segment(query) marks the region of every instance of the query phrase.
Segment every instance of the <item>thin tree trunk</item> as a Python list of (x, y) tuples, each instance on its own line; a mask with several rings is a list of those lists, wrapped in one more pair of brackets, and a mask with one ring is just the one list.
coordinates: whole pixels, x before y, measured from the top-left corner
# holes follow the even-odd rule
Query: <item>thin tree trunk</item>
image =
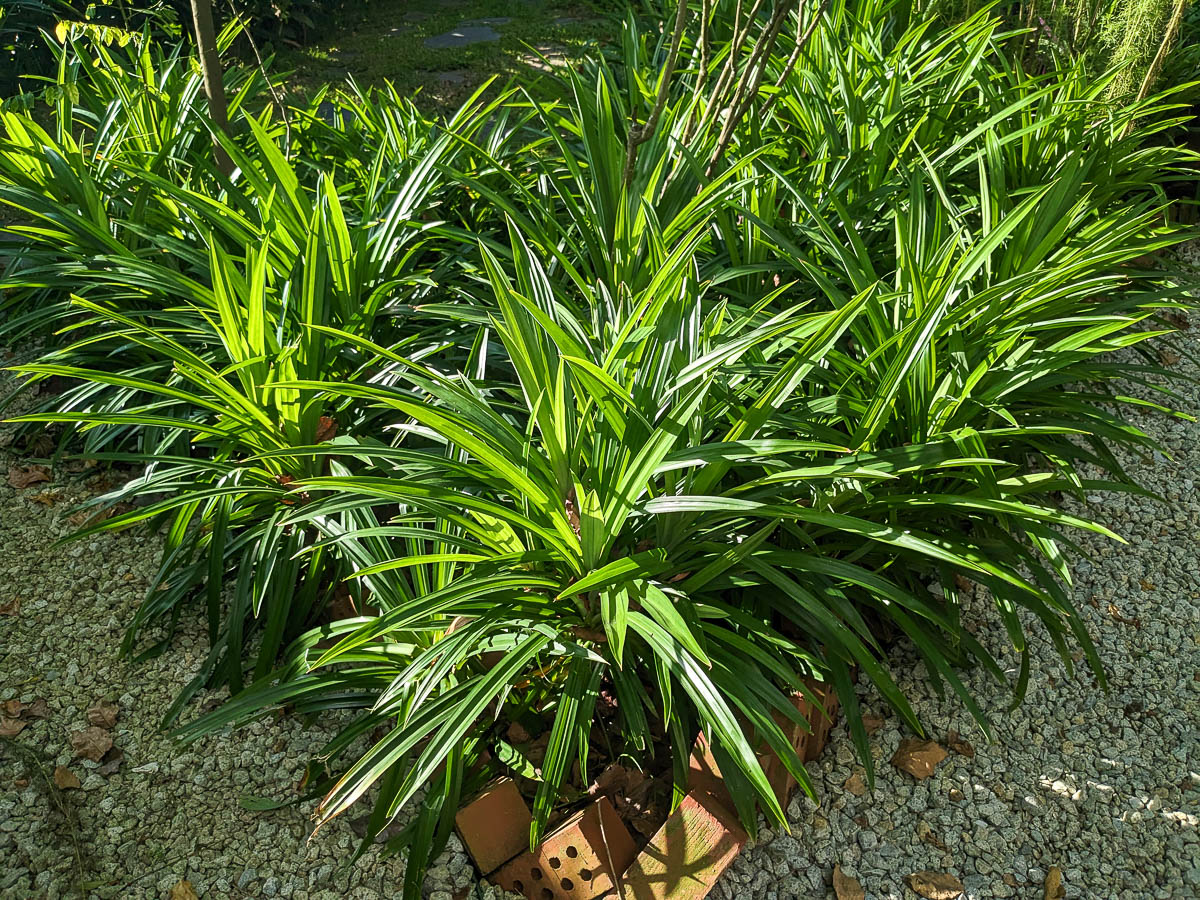
[[(225, 134), (229, 133), (227, 103), (223, 81), (223, 74), (217, 47), (212, 12), (211, 0), (191, 0), (194, 27), (206, 94), (208, 98), (210, 117), (219, 130)], [(233, 163), (218, 139), (214, 134), (213, 144), (214, 158), (219, 170), (226, 175), (230, 175), (234, 168)]]

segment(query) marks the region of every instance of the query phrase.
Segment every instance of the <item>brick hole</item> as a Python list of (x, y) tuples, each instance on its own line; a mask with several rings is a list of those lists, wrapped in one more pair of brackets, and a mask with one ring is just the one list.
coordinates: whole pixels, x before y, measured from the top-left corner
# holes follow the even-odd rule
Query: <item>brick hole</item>
[(548, 888), (543, 888), (541, 892), (541, 896), (542, 900), (554, 900), (554, 895), (552, 891)]
[(573, 859), (578, 856), (578, 850), (573, 846), (568, 846), (566, 849), (566, 854), (569, 858)]
[(543, 874), (539, 867), (533, 867), (531, 870), (531, 875), (535, 881), (539, 881), (543, 879)]
[(524, 883), (520, 880), (514, 880), (513, 885), (514, 889), (518, 892), (524, 892)]
[(561, 860), (557, 857), (551, 857), (548, 861), (550, 866), (555, 869), (561, 868)]
[(579, 870), (579, 875), (583, 880), (588, 881), (592, 880), (593, 874), (590, 869), (585, 868)]
[(574, 884), (570, 878), (564, 878), (561, 883), (563, 890), (570, 892), (574, 889)]

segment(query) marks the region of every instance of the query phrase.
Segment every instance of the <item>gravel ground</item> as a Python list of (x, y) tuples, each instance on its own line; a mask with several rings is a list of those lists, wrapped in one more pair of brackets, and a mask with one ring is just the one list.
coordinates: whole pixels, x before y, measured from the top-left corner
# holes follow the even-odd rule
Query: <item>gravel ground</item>
[[(792, 834), (763, 833), (724, 876), (712, 897), (776, 899), (832, 897), (833, 865), (861, 881), (868, 898), (914, 898), (904, 878), (919, 869), (950, 873), (962, 881), (968, 898), (1041, 897), (1050, 867), (1059, 867), (1067, 898), (1200, 898), (1200, 634), (1200, 499), (1193, 479), (1200, 463), (1200, 425), (1155, 416), (1141, 422), (1172, 454), (1128, 463), (1168, 504), (1127, 496), (1097, 495), (1107, 525), (1128, 538), (1128, 546), (1084, 538), (1090, 558), (1077, 566), (1076, 594), (1110, 676), (1110, 692), (1101, 692), (1085, 672), (1069, 677), (1048, 643), (1034, 630), (1035, 665), (1025, 705), (1009, 714), (1007, 694), (972, 672), (964, 679), (995, 722), (995, 743), (985, 743), (954, 699), (939, 699), (926, 688), (920, 666), (900, 653), (897, 676), (932, 738), (947, 746), (953, 729), (973, 744), (974, 756), (951, 752), (928, 779), (918, 781), (888, 764), (905, 733), (865, 685), (862, 701), (885, 720), (871, 740), (877, 775), (875, 793), (855, 794), (857, 762), (842, 728), (836, 728), (825, 755), (811, 766), (818, 800), (794, 799), (790, 811)], [(329, 736), (287, 717), (266, 721), (226, 738), (180, 748), (157, 732), (158, 719), (203, 658), (206, 641), (198, 622), (184, 623), (167, 653), (137, 666), (118, 659), (116, 649), (157, 559), (154, 543), (133, 533), (57, 547), (74, 500), (98, 488), (85, 475), (56, 474), (56, 480), (16, 491), (0, 478), (0, 700), (46, 701), (46, 718), (30, 719), (14, 740), (0, 743), (0, 898), (64, 898), (79, 879), (99, 898), (162, 898), (184, 877), (202, 898), (398, 898), (404, 865), (370, 854), (351, 870), (342, 866), (356, 838), (343, 818), (309, 840), (308, 807), (254, 813), (238, 806), (240, 795), (282, 797), (302, 773), (305, 755)], [(74, 757), (69, 736), (88, 726), (87, 710), (101, 698), (118, 702), (121, 711), (110, 736), (125, 756), (117, 771)], [(462, 849), (453, 844), (428, 881), (432, 900), (450, 900), (452, 889), (472, 886), (474, 896), (492, 897), (491, 889), (475, 886)], [(48, 785), (55, 766), (69, 767), (82, 788), (61, 791)], [(1200, 412), (1200, 386), (1188, 386), (1185, 409)], [(0, 470), (26, 463), (0, 449)], [(1196, 367), (1185, 359), (1176, 365), (1195, 376)], [(0, 448), (10, 433), (0, 425)], [(982, 601), (976, 618), (988, 622)]]

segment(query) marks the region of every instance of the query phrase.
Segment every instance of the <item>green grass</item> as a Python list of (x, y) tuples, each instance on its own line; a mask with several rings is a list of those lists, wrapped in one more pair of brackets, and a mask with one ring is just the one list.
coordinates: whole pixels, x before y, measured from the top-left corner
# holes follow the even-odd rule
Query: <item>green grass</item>
[[(533, 78), (538, 72), (530, 65), (539, 51), (548, 55), (550, 48), (566, 59), (578, 58), (587, 48), (614, 38), (620, 26), (609, 14), (590, 4), (558, 0), (386, 0), (366, 6), (361, 14), (324, 35), (315, 35), (304, 47), (284, 48), (277, 54), (280, 67), (293, 72), (290, 82), (297, 94), (310, 94), (321, 86), (353, 77), (362, 87), (392, 83), (404, 93), (418, 93), (436, 106), (459, 103), (471, 90), (494, 75)], [(508, 23), (491, 26), (502, 35), (500, 40), (447, 49), (428, 48), (425, 40), (451, 30), (466, 20), (511, 17)]]

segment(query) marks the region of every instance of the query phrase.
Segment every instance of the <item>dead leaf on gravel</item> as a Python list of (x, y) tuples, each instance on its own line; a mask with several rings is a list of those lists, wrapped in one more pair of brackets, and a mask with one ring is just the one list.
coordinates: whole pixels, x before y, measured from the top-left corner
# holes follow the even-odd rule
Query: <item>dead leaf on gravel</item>
[(936, 742), (914, 738), (904, 738), (891, 760), (891, 764), (918, 779), (923, 779), (932, 775), (937, 765), (947, 757), (946, 751)]
[(9, 738), (14, 737), (22, 731), (28, 723), (23, 720), (6, 716), (0, 716), (0, 737)]
[(1065, 889), (1062, 884), (1062, 874), (1061, 869), (1057, 866), (1051, 866), (1047, 874), (1044, 884), (1043, 900), (1062, 900), (1066, 895)]
[(170, 889), (168, 896), (168, 900), (199, 900), (198, 896), (192, 884), (186, 879), (182, 879)]
[(975, 751), (972, 745), (967, 741), (961, 738), (957, 731), (952, 729), (948, 734), (946, 741), (949, 748), (958, 754), (972, 759), (975, 755)]
[(1181, 358), (1179, 354), (1170, 349), (1165, 347), (1158, 348), (1158, 356), (1161, 363), (1166, 366), (1172, 366), (1179, 362)]
[(865, 891), (859, 882), (854, 878), (844, 873), (838, 863), (833, 870), (833, 886), (837, 900), (865, 900)]
[(76, 789), (80, 788), (81, 784), (80, 780), (71, 770), (64, 766), (57, 766), (54, 770), (52, 778), (55, 785), (61, 790)]
[(964, 886), (960, 880), (951, 874), (928, 871), (922, 871), (908, 875), (907, 880), (910, 887), (918, 894), (928, 900), (956, 900), (965, 890)]
[(881, 717), (870, 715), (864, 715), (861, 720), (863, 727), (868, 735), (873, 734), (883, 727), (885, 720)]
[(861, 773), (855, 772), (845, 781), (843, 787), (854, 796), (861, 797), (865, 795), (867, 791), (867, 787)]
[(50, 714), (47, 702), (45, 698), (39, 697), (34, 699), (33, 703), (25, 707), (22, 712), (24, 718), (31, 719), (46, 719)]
[(0, 605), (0, 615), (15, 617), (19, 614), (22, 599), (18, 597)]
[(5, 701), (2, 708), (5, 716), (27, 720), (32, 719), (43, 719), (49, 716), (48, 707), (45, 698), (37, 698), (30, 704), (26, 704), (16, 699)]
[(88, 724), (106, 729), (113, 729), (119, 715), (120, 706), (116, 702), (102, 698), (95, 701), (86, 713)]
[(1162, 318), (1166, 320), (1173, 327), (1183, 330), (1190, 330), (1190, 324), (1187, 318), (1178, 312), (1169, 311), (1162, 313)]
[(114, 743), (108, 732), (101, 728), (92, 726), (85, 729), (74, 732), (70, 736), (70, 742), (76, 758), (83, 757), (98, 763), (112, 747)]
[(64, 498), (65, 494), (63, 490), (59, 488), (53, 488), (30, 495), (28, 499), (48, 507), (55, 505)]
[(938, 836), (932, 829), (929, 824), (923, 821), (919, 821), (916, 830), (918, 837), (921, 841), (930, 845), (944, 852), (948, 852), (948, 847)]
[(119, 748), (114, 746), (104, 755), (101, 761), (101, 765), (95, 770), (102, 776), (107, 777), (117, 772), (124, 760), (124, 752)]
[(37, 483), (52, 481), (50, 468), (36, 464), (25, 467), (10, 467), (7, 474), (7, 481), (13, 488), (22, 489)]

